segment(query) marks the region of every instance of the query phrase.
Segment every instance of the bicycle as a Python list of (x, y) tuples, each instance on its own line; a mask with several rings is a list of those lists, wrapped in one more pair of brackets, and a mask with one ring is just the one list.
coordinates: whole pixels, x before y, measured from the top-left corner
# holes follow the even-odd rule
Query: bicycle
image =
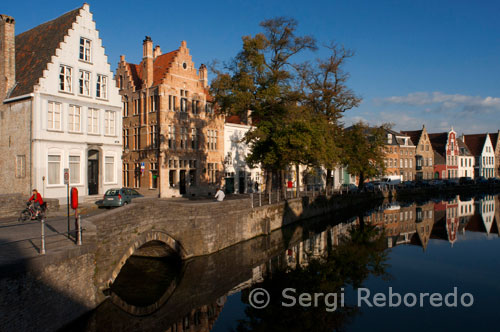
[(46, 213), (47, 209), (46, 201), (41, 205), (40, 206), (40, 210), (38, 214), (38, 215), (33, 203), (31, 202), (27, 202), (27, 208), (26, 208), (22, 211), (21, 212), (18, 221), (23, 222), (25, 222), (29, 220), (40, 220), (44, 218), (45, 218)]

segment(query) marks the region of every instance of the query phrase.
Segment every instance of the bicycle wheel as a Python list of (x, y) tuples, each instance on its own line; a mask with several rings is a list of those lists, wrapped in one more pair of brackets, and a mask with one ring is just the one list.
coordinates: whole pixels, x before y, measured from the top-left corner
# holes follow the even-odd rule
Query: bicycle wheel
[(31, 220), (32, 215), (30, 211), (27, 209), (26, 209), (22, 211), (18, 220), (19, 221), (24, 222), (30, 220)]

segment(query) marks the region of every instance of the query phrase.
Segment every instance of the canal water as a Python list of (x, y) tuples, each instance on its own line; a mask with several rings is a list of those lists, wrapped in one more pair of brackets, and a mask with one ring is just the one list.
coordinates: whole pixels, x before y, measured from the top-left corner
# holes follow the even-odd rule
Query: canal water
[(130, 259), (111, 288), (109, 300), (65, 329), (73, 331), (360, 331), (464, 331), (468, 330), (499, 331), (496, 320), (500, 300), (500, 207), (498, 195), (485, 194), (473, 197), (450, 196), (415, 202), (386, 202), (295, 224), (261, 237), (233, 246), (215, 254), (182, 262), (170, 256), (139, 255)]

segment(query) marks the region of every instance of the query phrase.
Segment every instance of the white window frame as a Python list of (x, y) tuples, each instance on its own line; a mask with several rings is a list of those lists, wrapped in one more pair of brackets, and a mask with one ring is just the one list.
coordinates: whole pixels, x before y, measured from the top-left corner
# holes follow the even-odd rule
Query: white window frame
[[(50, 101), (48, 102), (47, 111), (47, 130), (54, 131), (61, 131), (62, 125), (62, 104), (57, 102)], [(58, 123), (58, 126), (56, 126), (56, 123)]]
[(76, 105), (71, 105), (69, 106), (68, 115), (68, 132), (78, 133), (81, 132), (81, 107)]
[[(116, 156), (112, 155), (106, 155), (104, 158), (104, 183), (108, 184), (112, 184), (116, 183)], [(110, 181), (108, 178), (109, 174), (108, 169), (108, 165), (111, 164), (112, 164), (112, 168), (111, 166), (112, 172), (112, 178)], [(112, 158), (112, 163), (110, 163), (108, 162), (108, 158)]]
[[(82, 184), (81, 159), (82, 161), (81, 155), (77, 154), (70, 154), (68, 158), (68, 165), (70, 172), (70, 178), (69, 180), (71, 185), (78, 185)], [(73, 171), (71, 166), (77, 164), (76, 170), (78, 171), (78, 181), (73, 183), (73, 179), (75, 172)], [(74, 159), (72, 162), (72, 158), (78, 158), (78, 159), (77, 163)]]
[(59, 91), (65, 92), (72, 93), (72, 70), (73, 68), (69, 66), (60, 64), (59, 79)]
[(108, 136), (116, 136), (116, 111), (106, 110), (105, 113), (105, 118), (104, 122), (105, 128), (105, 135)]
[(97, 74), (96, 85), (96, 98), (103, 99), (107, 99), (107, 90), (108, 86), (107, 81), (107, 75)]
[[(47, 156), (47, 187), (54, 187), (61, 186), (63, 182), (62, 181), (62, 154), (60, 153), (49, 153)], [(59, 170), (56, 183), (50, 183), (51, 179), (49, 174), (50, 166), (51, 163), (58, 163)], [(49, 161), (50, 157), (57, 157), (60, 159), (57, 161)]]
[(84, 61), (87, 62), (91, 62), (92, 60), (92, 51), (91, 53), (92, 47), (92, 41), (89, 39), (84, 37), (80, 37), (79, 50), (79, 59)]
[[(92, 108), (88, 108), (87, 125), (87, 132), (88, 134), (99, 135), (99, 118), (100, 114), (99, 109)], [(96, 128), (96, 131), (92, 130)]]
[(79, 89), (78, 91), (79, 95), (86, 96), (91, 96), (91, 72), (83, 70), (79, 70)]

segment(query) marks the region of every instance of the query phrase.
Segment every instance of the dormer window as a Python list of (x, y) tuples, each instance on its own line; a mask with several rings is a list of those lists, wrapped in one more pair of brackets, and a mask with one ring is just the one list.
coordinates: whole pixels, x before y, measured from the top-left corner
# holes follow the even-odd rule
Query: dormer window
[(388, 144), (391, 144), (392, 142), (392, 135), (391, 134), (387, 134), (387, 140)]
[(87, 62), (91, 62), (91, 40), (81, 37), (80, 40), (80, 46), (79, 59)]

